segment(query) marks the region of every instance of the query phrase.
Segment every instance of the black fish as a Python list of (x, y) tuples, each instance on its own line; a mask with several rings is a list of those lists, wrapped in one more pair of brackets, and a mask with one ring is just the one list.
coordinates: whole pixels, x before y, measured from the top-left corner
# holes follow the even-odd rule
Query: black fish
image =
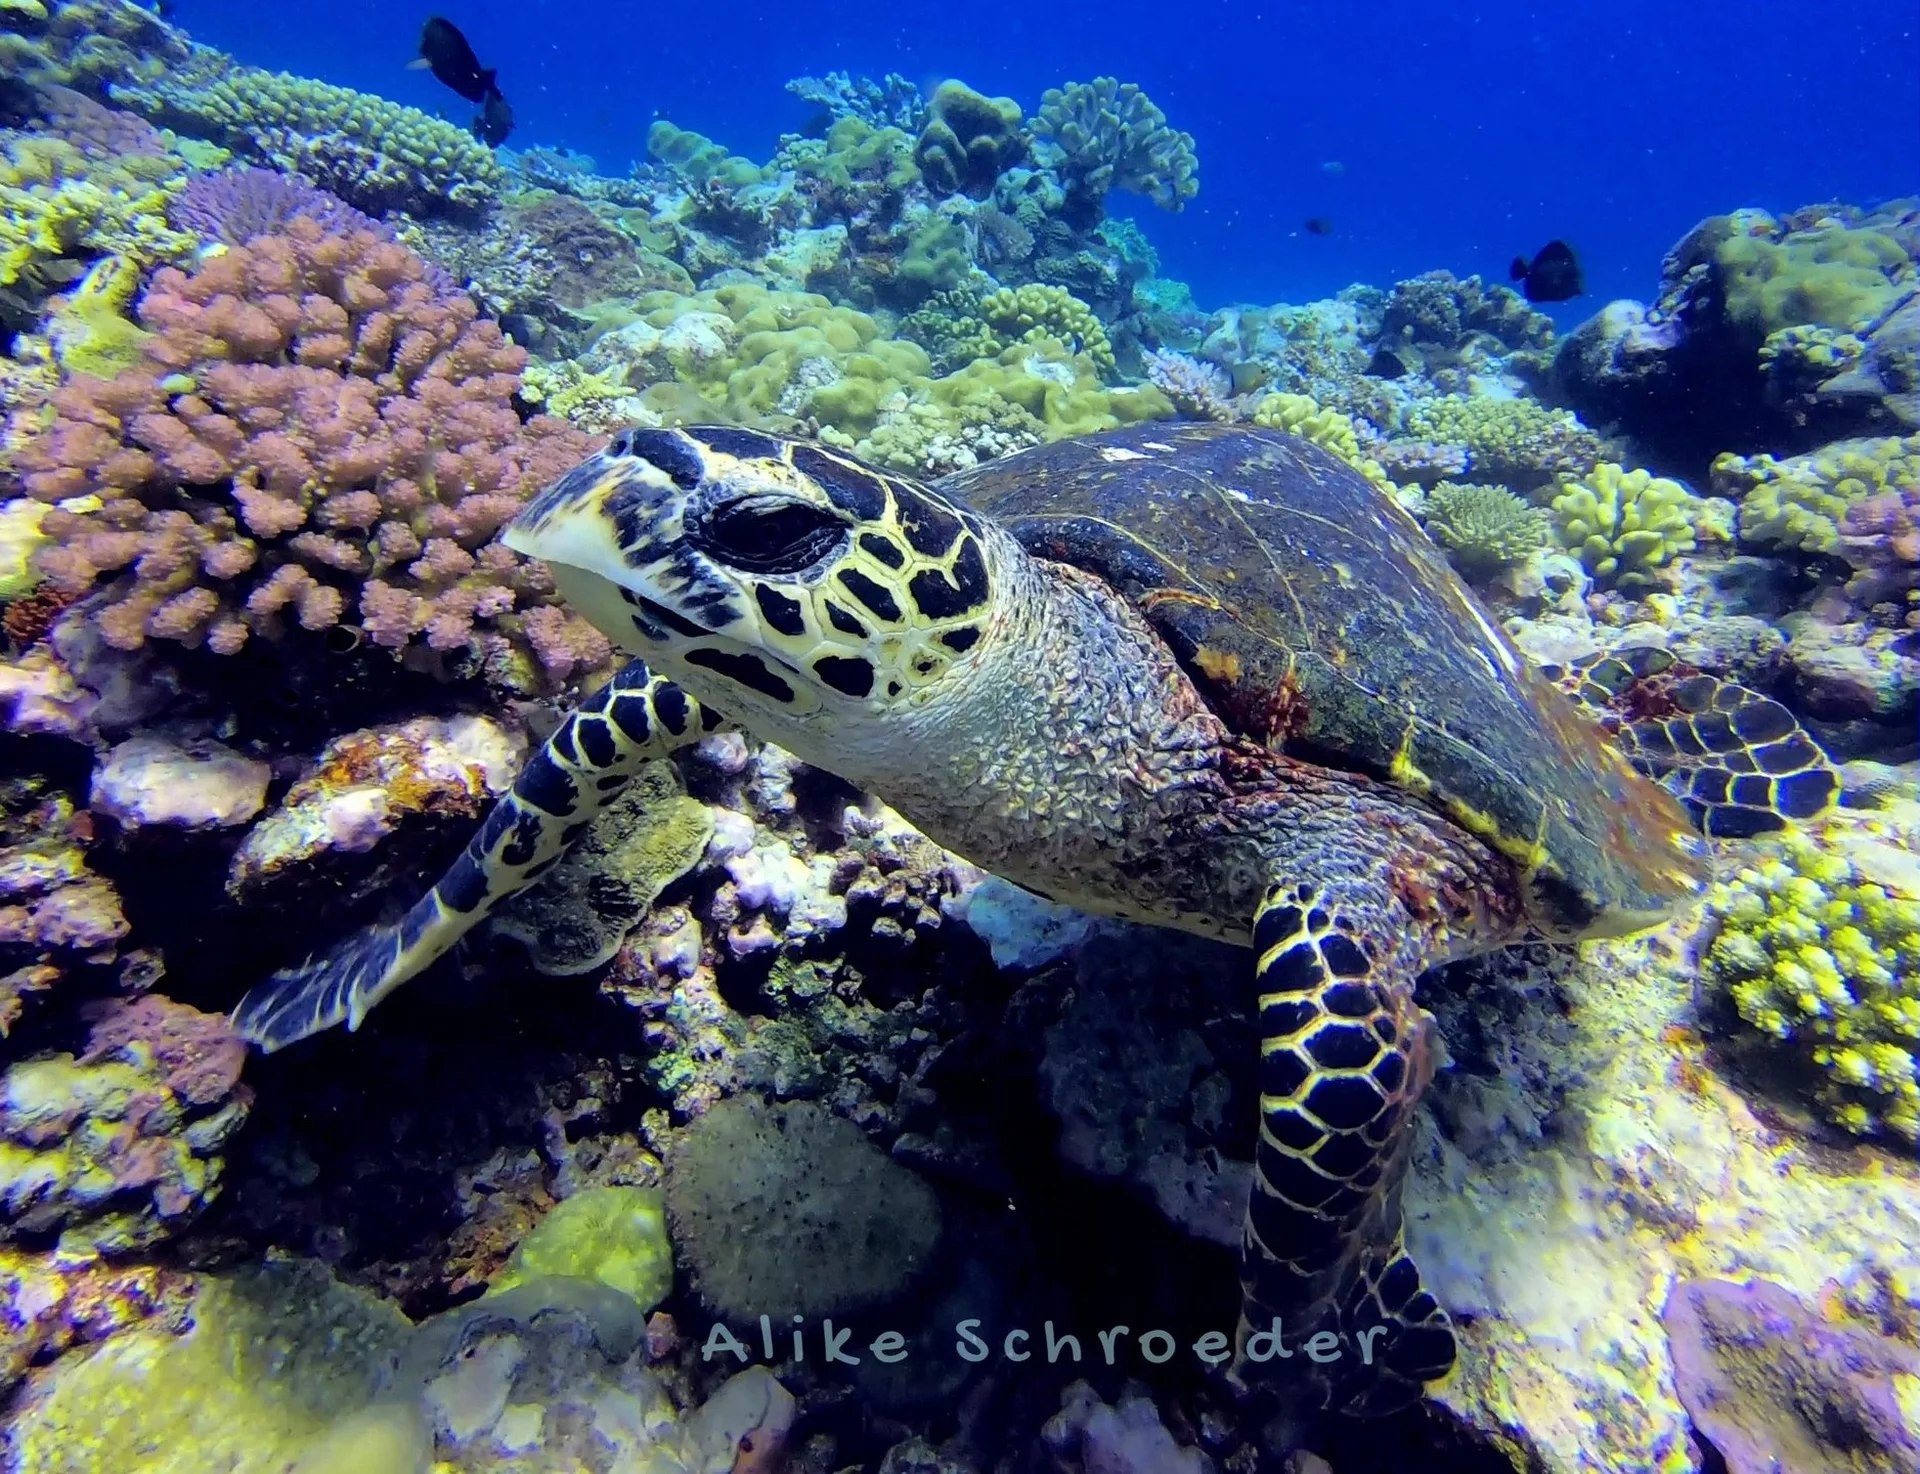
[(431, 70), (436, 79), (470, 102), (481, 103), (498, 90), (495, 70), (482, 67), (470, 44), (459, 29), (444, 17), (434, 16), (426, 22), (421, 35), (418, 66), (423, 64)]
[(1308, 234), (1318, 237), (1324, 237), (1332, 234), (1334, 227), (1332, 221), (1325, 217), (1316, 216), (1310, 217), (1303, 221), (1303, 228)]
[(1584, 294), (1581, 271), (1571, 247), (1556, 238), (1540, 249), (1530, 263), (1524, 258), (1515, 256), (1510, 267), (1510, 279), (1522, 283), (1523, 294), (1529, 303), (1549, 303), (1565, 301)]
[(470, 130), (476, 139), (491, 146), (496, 146), (504, 142), (514, 128), (513, 110), (496, 87), (487, 95), (481, 112), (471, 121)]
[(1381, 348), (1374, 353), (1365, 370), (1366, 375), (1392, 380), (1403, 377), (1408, 371), (1408, 366), (1398, 355), (1387, 349)]

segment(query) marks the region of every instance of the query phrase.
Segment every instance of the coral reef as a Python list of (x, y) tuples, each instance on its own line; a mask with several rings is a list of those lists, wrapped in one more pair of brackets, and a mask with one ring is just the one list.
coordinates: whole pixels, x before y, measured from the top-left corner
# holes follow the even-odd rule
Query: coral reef
[(605, 658), (605, 642), (582, 628), (541, 640), (529, 608), (547, 596), (542, 578), (491, 539), (528, 493), (582, 455), (587, 438), (555, 419), (521, 426), (509, 403), (525, 357), (464, 299), (438, 296), (415, 253), (365, 232), (331, 237), (312, 219), (294, 219), (284, 234), (258, 238), (185, 272), (162, 270), (140, 302), (142, 365), (106, 382), (74, 380), (55, 395), (53, 423), (17, 457), (28, 492), (47, 503), (95, 492), (93, 511), (57, 506), (42, 524), (55, 543), (40, 552), (38, 565), (57, 587), (82, 593), (104, 575), (116, 578), (98, 620), (110, 643), (131, 650), (157, 638), (231, 654), (253, 637), (275, 638), (290, 626), (326, 631), (355, 610), (369, 640), (398, 649), (418, 639), (434, 651), (466, 650), (478, 624), (534, 643), (541, 665), (556, 680)]
[(319, 81), (233, 65), (222, 74), (204, 82), (160, 80), (146, 86), (115, 86), (113, 101), (183, 133), (206, 138), (288, 174), (301, 174), (355, 206), (378, 215), (397, 208), (422, 213), (477, 210), (493, 200), (500, 172), (489, 150), (459, 127), (379, 97)]
[(1813, 1070), (1818, 1101), (1826, 1116), (1855, 1133), (1887, 1132), (1910, 1143), (1920, 1142), (1920, 953), (1920, 869), (1868, 820), (1835, 819), (1816, 835), (1791, 834), (1717, 888), (1711, 905), (1720, 919), (1720, 933), (1704, 957), (1707, 975), (1748, 1024)]
[(1032, 124), (1036, 157), (1059, 175), (1068, 193), (1068, 210), (1097, 221), (1107, 193), (1117, 188), (1144, 195), (1165, 210), (1178, 211), (1199, 192), (1193, 136), (1169, 127), (1164, 113), (1135, 84), (1101, 76), (1093, 81), (1047, 89)]
[(1840, 547), (1840, 524), (1855, 504), (1920, 486), (1920, 435), (1837, 441), (1819, 451), (1781, 460), (1767, 454), (1743, 457), (1728, 453), (1714, 460), (1713, 490), (1741, 502), (1740, 540), (1756, 546), (1816, 553), (1835, 553)]
[(1465, 468), (1477, 480), (1500, 482), (1525, 491), (1563, 475), (1584, 476), (1601, 463), (1605, 448), (1599, 437), (1567, 412), (1551, 410), (1529, 400), (1513, 398), (1472, 398), (1452, 396), (1416, 404), (1406, 417), (1405, 433), (1413, 439), (1462, 447), (1469, 457)]
[(1584, 479), (1565, 481), (1551, 502), (1554, 530), (1562, 545), (1576, 554), (1598, 582), (1628, 589), (1656, 581), (1656, 569), (1695, 546), (1695, 524), (1699, 499), (1680, 484), (1642, 469), (1629, 471), (1611, 462), (1596, 466)]
[(1899, 1383), (1920, 1381), (1920, 1351), (1859, 1327), (1833, 1323), (1784, 1288), (1766, 1281), (1705, 1280), (1676, 1283), (1661, 1313), (1672, 1345), (1676, 1388), (1692, 1419), (1723, 1460), (1729, 1474), (1896, 1474), (1920, 1465), (1920, 1425), (1904, 1412)]
[(586, 1189), (556, 1203), (514, 1251), (504, 1271), (492, 1284), (496, 1292), (545, 1277), (564, 1276), (596, 1282), (627, 1296), (642, 1313), (652, 1310), (672, 1291), (673, 1265), (662, 1196), (655, 1188), (606, 1186)]
[(206, 1207), (220, 1189), (224, 1148), (246, 1119), (252, 1093), (238, 1082), (246, 1047), (218, 1020), (158, 997), (109, 1004), (96, 1015), (84, 1053), (47, 1055), (12, 1064), (0, 1078), (0, 1235), (35, 1243), (56, 1241), (61, 1254), (81, 1258), (141, 1251), (177, 1233)]
[(1025, 157), (1028, 147), (1019, 105), (1010, 98), (987, 98), (957, 81), (949, 79), (936, 89), (927, 107), (927, 120), (914, 146), (913, 158), (932, 189), (939, 194), (963, 193), (982, 199), (991, 193), (998, 178)]
[(851, 1315), (896, 1297), (928, 1267), (941, 1234), (941, 1214), (933, 1191), (912, 1172), (890, 1160), (855, 1127), (813, 1101), (775, 1105), (741, 1095), (715, 1105), (690, 1126), (669, 1160), (667, 1199), (675, 1241), (703, 1298), (721, 1317), (748, 1324), (763, 1313), (783, 1322), (789, 1315)]
[(1426, 503), (1426, 531), (1448, 550), (1453, 563), (1470, 576), (1483, 577), (1520, 561), (1546, 541), (1548, 530), (1545, 515), (1502, 487), (1442, 480), (1429, 491)]

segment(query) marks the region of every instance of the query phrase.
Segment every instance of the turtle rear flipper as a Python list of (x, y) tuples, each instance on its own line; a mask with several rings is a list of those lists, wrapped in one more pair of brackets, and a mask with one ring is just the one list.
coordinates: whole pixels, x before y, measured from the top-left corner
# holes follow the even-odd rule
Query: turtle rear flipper
[[(1306, 1373), (1326, 1405), (1348, 1413), (1377, 1416), (1410, 1404), (1453, 1365), (1457, 1345), (1446, 1313), (1425, 1288), (1402, 1242), (1400, 1201), (1409, 1161), (1413, 1110), (1433, 1071), (1432, 1020), (1412, 996), (1419, 970), (1445, 955), (1440, 932), (1416, 922), (1364, 880), (1353, 888), (1281, 883), (1269, 888), (1255, 920), (1261, 1043), (1259, 1143), (1243, 1241), (1242, 1278), (1245, 1299), (1233, 1373), (1244, 1385), (1271, 1382), (1277, 1365), (1289, 1381)], [(1298, 1360), (1272, 1363), (1284, 1343), (1296, 1356), (1322, 1332), (1333, 1332), (1336, 1345), (1320, 1339), (1304, 1369)]]
[(1546, 671), (1611, 731), (1633, 764), (1680, 800), (1703, 833), (1716, 838), (1745, 838), (1817, 818), (1835, 804), (1841, 792), (1840, 776), (1822, 749), (1783, 705), (1751, 689), (1680, 663), (1668, 652), (1652, 647), (1635, 647)]
[(394, 923), (366, 928), (319, 957), (275, 974), (246, 994), (232, 1016), (239, 1035), (270, 1052), (341, 1023), (356, 1030), (374, 1004), (444, 955), (501, 902), (525, 889), (554, 867), (599, 811), (623, 790), (643, 763), (694, 741), (719, 725), (719, 717), (635, 660), (584, 701), (537, 752), (433, 889)]

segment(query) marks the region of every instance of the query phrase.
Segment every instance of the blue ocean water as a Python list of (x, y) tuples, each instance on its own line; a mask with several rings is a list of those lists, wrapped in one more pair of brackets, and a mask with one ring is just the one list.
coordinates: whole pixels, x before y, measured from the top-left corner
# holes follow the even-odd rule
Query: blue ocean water
[[(1165, 273), (1190, 281), (1201, 304), (1311, 300), (1358, 279), (1384, 284), (1434, 267), (1500, 277), (1510, 259), (1560, 235), (1577, 246), (1593, 296), (1648, 295), (1663, 251), (1700, 217), (1748, 204), (1778, 211), (1831, 198), (1867, 203), (1912, 191), (1920, 174), (1920, 9), (1910, 0), (1864, 0), (1834, 8), (1787, 0), (1615, 0), (1593, 5), (1371, 3), (1291, 5), (1197, 1), (1038, 7), (1000, 0), (958, 6), (642, 4), (616, 0), (448, 0), (445, 10), (499, 75), (519, 121), (513, 144), (559, 144), (595, 155), (603, 172), (622, 172), (656, 116), (702, 132), (759, 161), (809, 113), (783, 86), (798, 74), (899, 72), (931, 88), (949, 75), (1034, 110), (1045, 87), (1105, 74), (1137, 82), (1198, 145), (1201, 194), (1177, 217), (1116, 195), (1113, 205), (1139, 219), (1161, 252)], [(465, 122), (471, 108), (407, 64), (427, 12), (374, 0), (334, 0), (300, 20), (247, 0), (179, 0), (174, 12), (195, 38), (247, 60), (379, 93)], [(1302, 229), (1309, 216), (1333, 223), (1326, 237)], [(1560, 310), (1569, 324), (1591, 309), (1591, 299)]]

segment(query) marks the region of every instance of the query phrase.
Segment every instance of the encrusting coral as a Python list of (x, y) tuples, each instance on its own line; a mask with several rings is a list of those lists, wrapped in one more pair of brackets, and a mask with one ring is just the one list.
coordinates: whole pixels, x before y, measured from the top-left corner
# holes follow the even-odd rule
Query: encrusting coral
[(1551, 503), (1555, 529), (1564, 547), (1577, 555), (1599, 583), (1628, 588), (1653, 582), (1656, 569), (1695, 545), (1695, 526), (1700, 500), (1680, 484), (1642, 469), (1631, 470), (1606, 462), (1582, 479), (1565, 481)]
[(417, 254), (365, 231), (335, 237), (311, 219), (295, 219), (285, 230), (207, 260), (191, 274), (163, 269), (139, 304), (139, 320), (150, 333), (139, 366), (108, 381), (72, 380), (54, 396), (52, 422), (17, 458), (28, 493), (47, 503), (91, 496), (92, 510), (59, 505), (47, 514), (38, 568), (58, 587), (78, 593), (116, 576), (98, 623), (110, 644), (131, 650), (157, 638), (233, 653), (252, 636), (275, 637), (291, 623), (321, 631), (347, 619), (350, 606), (372, 642), (397, 648), (418, 640), (437, 652), (466, 648), (477, 624), (529, 641), (554, 678), (605, 659), (606, 644), (576, 620), (528, 618), (549, 592), (543, 576), (492, 539), (528, 493), (578, 460), (590, 443), (582, 433), (550, 417), (522, 427), (510, 403), (526, 357), (464, 298), (441, 295)]

